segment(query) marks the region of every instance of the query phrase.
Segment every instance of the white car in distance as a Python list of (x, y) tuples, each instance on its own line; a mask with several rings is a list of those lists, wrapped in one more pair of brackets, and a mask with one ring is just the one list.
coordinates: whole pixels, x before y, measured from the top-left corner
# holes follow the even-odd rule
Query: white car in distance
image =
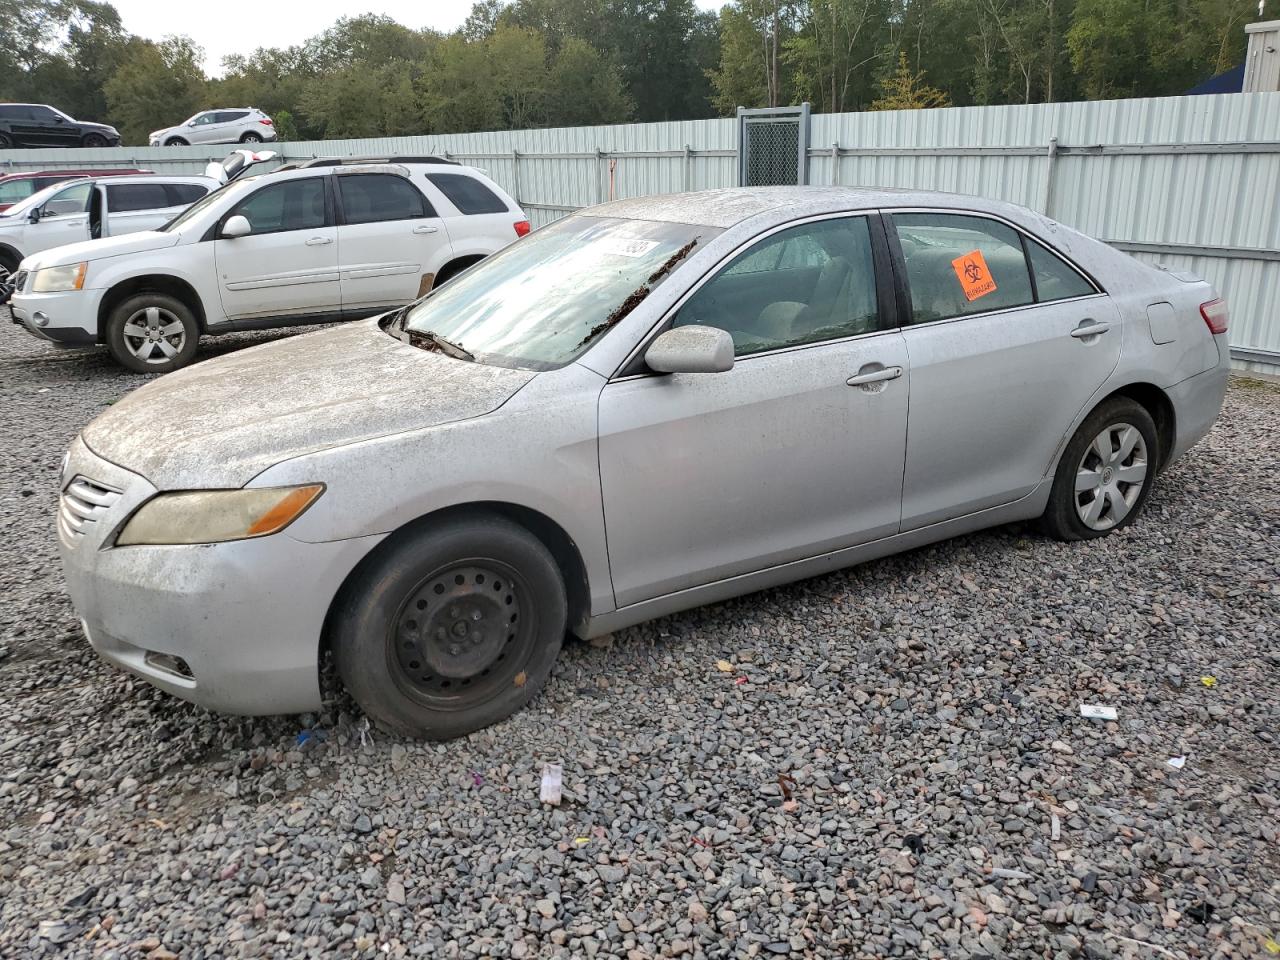
[(201, 335), (363, 318), (404, 306), (528, 232), (531, 226), (516, 202), (480, 171), (431, 156), (353, 160), (319, 159), (236, 180), (200, 201), (158, 230), (128, 237), (63, 247), (23, 261), (12, 300), (14, 319), (34, 335), (65, 346), (106, 345), (117, 362), (138, 372), (168, 372), (193, 361)]
[(247, 144), (276, 141), (278, 137), (272, 118), (259, 109), (251, 107), (223, 108), (202, 111), (180, 124), (152, 132), (149, 136), (149, 146), (182, 146), (202, 144), (241, 143)]

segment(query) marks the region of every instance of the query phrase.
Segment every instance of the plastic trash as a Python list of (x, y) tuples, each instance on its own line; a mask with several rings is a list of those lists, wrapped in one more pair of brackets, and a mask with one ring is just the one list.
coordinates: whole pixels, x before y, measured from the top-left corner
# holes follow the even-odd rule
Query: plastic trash
[(469, 772), (473, 781), (473, 785), (478, 788), (482, 786), (484, 782), (484, 777), (478, 772), (473, 770)]
[(729, 661), (722, 659), (716, 660), (716, 668), (721, 672), (729, 673), (733, 671), (733, 666)]
[(905, 837), (902, 845), (916, 855), (923, 855), (925, 851), (925, 845), (922, 836), (918, 834), (910, 834)]
[(1200, 683), (1207, 688), (1212, 688), (1216, 686), (1218, 681), (1216, 677), (1210, 675), (1200, 676)]
[(553, 806), (558, 806), (562, 798), (562, 765), (558, 763), (547, 763), (543, 765), (540, 789), (540, 801)]
[(1093, 719), (1115, 720), (1119, 717), (1116, 708), (1102, 705), (1084, 704), (1080, 704), (1080, 712), (1082, 717)]
[(1186, 762), (1186, 756), (1179, 756), (1170, 758), (1166, 761), (1168, 766), (1176, 770), (1181, 770), (1184, 766)]
[(1191, 906), (1185, 911), (1185, 915), (1194, 921), (1204, 924), (1208, 924), (1212, 918), (1215, 909), (1213, 905), (1206, 901), (1201, 901)]

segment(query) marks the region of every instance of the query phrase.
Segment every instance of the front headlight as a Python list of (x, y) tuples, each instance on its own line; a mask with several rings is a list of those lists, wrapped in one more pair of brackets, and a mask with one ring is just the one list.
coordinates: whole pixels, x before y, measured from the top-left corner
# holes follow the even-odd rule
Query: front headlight
[(253, 489), (196, 491), (160, 494), (145, 503), (126, 524), (115, 545), (171, 545), (217, 543), (266, 536), (281, 531), (300, 516), (324, 491), (322, 483), (302, 486)]
[(87, 261), (78, 263), (41, 269), (34, 272), (31, 283), (31, 291), (35, 293), (49, 293), (78, 291), (82, 289), (87, 269)]

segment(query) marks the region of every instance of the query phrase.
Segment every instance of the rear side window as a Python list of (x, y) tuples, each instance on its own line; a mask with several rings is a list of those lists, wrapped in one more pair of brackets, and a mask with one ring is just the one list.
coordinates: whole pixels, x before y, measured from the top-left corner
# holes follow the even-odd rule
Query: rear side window
[(216, 114), (216, 122), (222, 123), (225, 122), (232, 122), (248, 116), (248, 111), (224, 111)]
[(940, 213), (902, 213), (893, 215), (903, 254), (910, 291), (914, 324), (1032, 304), (1035, 300), (1020, 235), (1009, 226), (986, 218)]
[(114, 213), (143, 210), (161, 209), (170, 206), (171, 202), (163, 184), (153, 183), (107, 185), (106, 189), (109, 210)]
[(180, 183), (164, 185), (169, 197), (169, 206), (188, 205), (205, 196), (208, 191), (206, 187), (196, 184), (185, 184)]
[(420, 218), (434, 216), (424, 194), (402, 177), (388, 174), (350, 174), (336, 177), (341, 194), (345, 219), (348, 224), (358, 224)]
[(428, 180), (439, 189), (462, 214), (469, 215), (500, 213), (508, 212), (508, 207), (493, 191), (474, 178), (461, 174), (432, 173), (426, 175)]
[(0, 105), (0, 119), (7, 120), (24, 118), (26, 116), (19, 107), (8, 105)]
[(1043, 302), (1091, 295), (1097, 292), (1091, 283), (1073, 268), (1036, 241), (1027, 238), (1026, 243), (1036, 287), (1037, 300)]
[(238, 215), (246, 217), (250, 224), (252, 235), (319, 228), (325, 226), (327, 218), (324, 190), (324, 177), (313, 177), (280, 182), (264, 187), (250, 196), (231, 211), (226, 218)]

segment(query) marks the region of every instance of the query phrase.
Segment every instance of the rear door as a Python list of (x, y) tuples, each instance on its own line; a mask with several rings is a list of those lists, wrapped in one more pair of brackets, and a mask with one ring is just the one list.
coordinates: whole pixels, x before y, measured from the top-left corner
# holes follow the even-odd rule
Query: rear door
[(1003, 221), (978, 215), (936, 211), (909, 211), (885, 216), (897, 237), (910, 295), (911, 315), (903, 333), (911, 365), (911, 390), (903, 496), (903, 531), (909, 530), (1015, 501), (1031, 492), (1045, 477), (1064, 434), (1118, 364), (1122, 339), (1117, 309), (1089, 278), (1047, 248)]
[(406, 177), (391, 173), (338, 173), (334, 177), (338, 202), (338, 255), (341, 271), (341, 296), (343, 311), (368, 310), (407, 303), (429, 290), (435, 271), (447, 256), (449, 240), (441, 219), (422, 192)]
[(177, 214), (180, 208), (174, 210), (170, 195), (164, 183), (152, 181), (133, 183), (109, 183), (105, 184), (106, 202), (106, 216), (102, 231), (102, 236), (114, 236), (156, 229)]
[[(329, 175), (320, 174), (308, 177), (269, 181), (225, 214), (217, 226), (217, 238), (212, 243), (223, 311), (230, 320), (338, 312), (341, 298), (337, 257), (337, 237), (328, 190)], [(236, 238), (223, 238), (220, 231), (227, 220), (240, 214), (250, 222), (251, 234)]]
[(223, 143), (232, 143), (238, 141), (243, 125), (244, 118), (248, 115), (248, 111), (220, 111), (216, 113), (213, 134), (216, 142)]

